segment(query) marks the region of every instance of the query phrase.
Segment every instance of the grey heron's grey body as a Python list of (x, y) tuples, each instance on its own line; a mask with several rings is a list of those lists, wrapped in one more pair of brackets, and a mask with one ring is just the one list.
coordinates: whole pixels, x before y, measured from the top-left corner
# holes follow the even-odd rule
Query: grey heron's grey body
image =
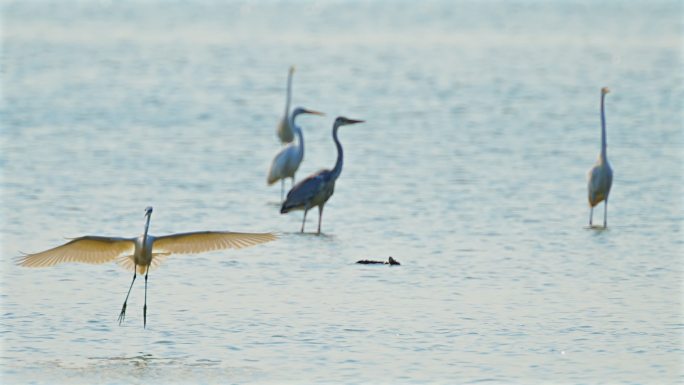
[(612, 184), (613, 176), (613, 172), (607, 157), (607, 152), (606, 126), (604, 102), (606, 94), (611, 91), (605, 87), (601, 89), (601, 122), (602, 126), (601, 147), (599, 158), (588, 174), (588, 199), (590, 207), (590, 213), (589, 226), (592, 226), (593, 212), (593, 208), (604, 200), (604, 228), (607, 227), (607, 211), (608, 199)]
[(338, 117), (333, 126), (332, 134), (337, 150), (338, 154), (335, 166), (332, 170), (323, 169), (313, 174), (301, 181), (289, 191), (286, 198), (281, 207), (281, 213), (286, 213), (295, 210), (304, 210), (303, 220), (301, 230), (303, 233), (306, 220), (307, 211), (314, 207), (318, 207), (319, 213), (318, 229), (317, 233), (320, 234), (321, 228), (321, 223), (324, 206), (328, 200), (334, 193), (335, 182), (341, 173), (343, 164), (343, 149), (338, 138), (338, 130), (340, 126), (361, 123), (364, 121), (360, 120), (356, 120), (343, 117)]
[(277, 133), (279, 140), (283, 143), (291, 143), (294, 139), (294, 133), (293, 129), (291, 125), (290, 112), (291, 91), (292, 85), (292, 80), (293, 74), (295, 70), (294, 66), (291, 66), (288, 73), (287, 90), (286, 102), (284, 115), (279, 122), (277, 129)]
[(159, 266), (163, 259), (172, 254), (191, 254), (230, 248), (241, 248), (275, 240), (276, 236), (270, 233), (248, 233), (203, 231), (199, 232), (180, 233), (156, 237), (148, 233), (151, 215), (153, 211), (152, 207), (147, 207), (145, 211), (146, 223), (142, 236), (130, 238), (94, 236), (85, 236), (73, 239), (65, 244), (42, 252), (24, 255), (19, 259), (18, 264), (27, 267), (46, 267), (65, 262), (77, 262), (95, 264), (100, 264), (116, 260), (124, 269), (133, 270), (133, 278), (119, 316), (119, 324), (124, 321), (127, 301), (137, 274), (145, 274), (145, 301), (143, 309), (144, 327), (146, 326), (146, 305), (147, 283), (149, 270)]
[(299, 167), (304, 157), (304, 139), (302, 131), (295, 121), (296, 117), (300, 114), (308, 114), (323, 115), (323, 113), (307, 109), (298, 106), (291, 115), (290, 120), (290, 125), (294, 130), (298, 138), (298, 143), (291, 143), (283, 147), (274, 158), (270, 167), (267, 178), (267, 183), (270, 185), (281, 179), (281, 201), (283, 200), (284, 186), (284, 182), (286, 178), (291, 178), (294, 186), (295, 174)]

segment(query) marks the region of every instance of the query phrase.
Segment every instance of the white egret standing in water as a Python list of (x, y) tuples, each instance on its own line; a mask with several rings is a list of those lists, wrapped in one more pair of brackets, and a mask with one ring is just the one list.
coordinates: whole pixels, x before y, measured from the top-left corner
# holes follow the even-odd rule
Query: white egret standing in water
[(65, 262), (77, 262), (93, 264), (100, 264), (116, 260), (123, 267), (128, 270), (133, 270), (133, 278), (124, 302), (118, 319), (120, 324), (124, 321), (127, 301), (137, 274), (145, 274), (145, 300), (143, 310), (144, 328), (146, 324), (146, 303), (148, 275), (150, 268), (155, 268), (167, 257), (172, 254), (192, 254), (222, 249), (246, 247), (274, 240), (276, 236), (271, 233), (248, 233), (203, 231), (199, 232), (180, 233), (162, 236), (154, 236), (147, 233), (153, 208), (148, 206), (145, 210), (146, 222), (142, 236), (130, 238), (95, 236), (85, 236), (76, 238), (65, 244), (42, 252), (22, 256), (18, 261), (19, 265), (29, 267), (46, 267)]
[(287, 90), (286, 102), (284, 114), (278, 125), (277, 130), (277, 134), (279, 138), (282, 143), (291, 143), (294, 139), (294, 134), (293, 129), (291, 125), (290, 112), (291, 91), (292, 85), (292, 77), (295, 70), (294, 66), (291, 66), (288, 73)]
[(604, 200), (604, 228), (607, 227), (607, 211), (608, 199), (612, 183), (613, 176), (613, 172), (607, 158), (606, 149), (607, 149), (606, 130), (605, 112), (604, 103), (605, 97), (610, 91), (607, 87), (601, 88), (601, 122), (602, 126), (601, 137), (601, 151), (598, 159), (596, 163), (588, 173), (588, 199), (590, 207), (590, 215), (589, 226), (592, 226), (593, 212), (593, 208)]
[(296, 117), (300, 114), (306, 114), (325, 115), (320, 112), (306, 109), (298, 106), (291, 115), (290, 120), (290, 125), (294, 130), (298, 137), (298, 143), (291, 143), (282, 148), (280, 152), (275, 156), (270, 167), (267, 179), (267, 183), (270, 185), (281, 179), (281, 200), (282, 202), (284, 191), (284, 184), (285, 178), (292, 178), (292, 184), (294, 185), (295, 174), (299, 167), (303, 159), (304, 153), (304, 140), (302, 131), (295, 121)]
[(290, 190), (285, 201), (282, 205), (281, 209), (281, 213), (286, 213), (293, 210), (304, 210), (304, 215), (301, 230), (303, 233), (306, 220), (306, 216), (309, 209), (318, 206), (319, 212), (318, 230), (317, 233), (320, 234), (323, 209), (325, 204), (334, 192), (334, 188), (335, 182), (341, 173), (343, 164), (343, 149), (338, 138), (338, 130), (341, 126), (365, 122), (361, 120), (350, 119), (343, 117), (338, 117), (334, 123), (332, 133), (333, 139), (337, 148), (338, 155), (335, 166), (332, 170), (321, 170), (301, 181)]

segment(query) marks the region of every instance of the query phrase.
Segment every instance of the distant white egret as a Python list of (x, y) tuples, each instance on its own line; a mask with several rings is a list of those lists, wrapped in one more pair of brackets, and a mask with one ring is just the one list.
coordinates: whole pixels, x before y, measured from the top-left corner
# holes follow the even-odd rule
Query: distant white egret
[(270, 185), (281, 179), (281, 200), (282, 202), (284, 191), (284, 184), (285, 178), (291, 178), (294, 186), (295, 174), (299, 167), (303, 159), (304, 153), (304, 140), (302, 131), (295, 121), (296, 117), (300, 114), (307, 114), (324, 115), (323, 113), (307, 109), (298, 106), (291, 115), (290, 120), (290, 125), (294, 130), (298, 137), (298, 143), (291, 143), (282, 148), (278, 154), (274, 158), (270, 167), (267, 179), (267, 183)]
[(343, 149), (338, 138), (338, 130), (340, 126), (361, 123), (365, 121), (338, 117), (334, 123), (332, 133), (333, 139), (336, 145), (338, 154), (335, 166), (332, 170), (321, 170), (301, 181), (290, 190), (285, 201), (282, 205), (281, 209), (281, 213), (286, 213), (293, 210), (304, 210), (304, 215), (301, 230), (303, 233), (306, 220), (306, 216), (309, 209), (318, 206), (319, 212), (318, 230), (317, 233), (320, 234), (323, 209), (325, 204), (334, 192), (334, 188), (335, 182), (341, 173), (343, 164)]
[(93, 264), (100, 264), (116, 260), (124, 269), (133, 270), (133, 278), (118, 319), (120, 324), (124, 321), (127, 301), (137, 274), (145, 274), (145, 300), (143, 309), (144, 327), (146, 326), (146, 299), (148, 275), (150, 268), (155, 268), (167, 257), (172, 254), (192, 254), (222, 249), (246, 247), (274, 240), (276, 236), (271, 233), (257, 233), (213, 232), (209, 231), (182, 233), (160, 236), (148, 235), (148, 229), (153, 208), (148, 206), (145, 210), (146, 222), (143, 234), (139, 237), (129, 238), (94, 236), (85, 236), (76, 238), (65, 244), (45, 251), (33, 254), (26, 254), (19, 259), (18, 264), (27, 267), (46, 267), (65, 262), (77, 262)]
[(601, 147), (601, 151), (598, 159), (596, 163), (588, 173), (588, 199), (590, 207), (590, 216), (589, 225), (592, 226), (593, 212), (593, 208), (604, 200), (604, 228), (607, 227), (607, 208), (609, 195), (612, 184), (613, 172), (607, 158), (606, 150), (607, 148), (605, 111), (604, 104), (605, 97), (610, 91), (607, 87), (601, 88), (601, 122), (602, 126)]
[(278, 125), (277, 130), (277, 134), (279, 138), (282, 143), (291, 143), (294, 139), (294, 134), (293, 129), (291, 125), (290, 112), (291, 91), (292, 85), (292, 77), (295, 70), (295, 66), (291, 66), (288, 73), (287, 92), (285, 110), (284, 114)]

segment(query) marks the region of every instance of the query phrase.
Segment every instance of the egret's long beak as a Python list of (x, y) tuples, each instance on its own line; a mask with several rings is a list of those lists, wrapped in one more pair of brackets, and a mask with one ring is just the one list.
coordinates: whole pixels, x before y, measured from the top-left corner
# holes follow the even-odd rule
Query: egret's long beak
[(362, 120), (348, 119), (347, 118), (346, 124), (352, 124), (363, 123), (366, 121)]
[(325, 113), (313, 110), (310, 110), (306, 109), (302, 112), (304, 113), (317, 115), (324, 116), (325, 114)]

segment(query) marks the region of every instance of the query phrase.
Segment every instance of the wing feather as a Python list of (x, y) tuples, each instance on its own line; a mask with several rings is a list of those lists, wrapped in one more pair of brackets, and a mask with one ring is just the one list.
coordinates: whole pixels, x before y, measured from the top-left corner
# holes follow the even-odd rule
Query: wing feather
[(176, 234), (156, 237), (153, 246), (153, 253), (184, 254), (192, 254), (210, 251), (234, 248), (236, 249), (255, 245), (275, 240), (277, 236), (271, 233), (251, 233), (202, 231)]
[(94, 264), (101, 264), (114, 260), (119, 256), (133, 254), (135, 246), (134, 239), (130, 238), (107, 237), (97, 236), (83, 236), (72, 240), (62, 245), (42, 252), (24, 255), (20, 257), (17, 262), (19, 265), (27, 267), (45, 267), (67, 262), (76, 262)]

